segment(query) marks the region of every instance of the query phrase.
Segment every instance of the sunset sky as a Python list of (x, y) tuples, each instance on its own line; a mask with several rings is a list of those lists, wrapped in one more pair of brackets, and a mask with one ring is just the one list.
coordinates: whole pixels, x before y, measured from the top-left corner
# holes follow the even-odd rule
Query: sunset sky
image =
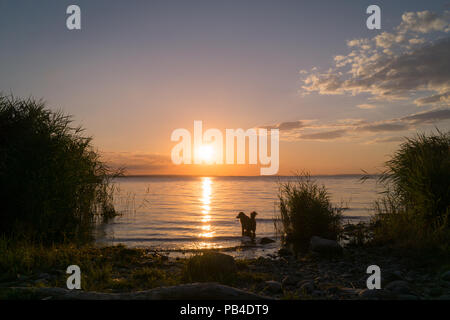
[[(125, 166), (128, 174), (210, 174), (252, 175), (259, 174), (258, 166), (240, 165), (173, 165), (169, 156), (174, 143), (169, 139), (173, 130), (183, 128), (193, 131), (194, 120), (202, 120), (204, 128), (233, 129), (276, 128), (280, 130), (280, 175), (304, 169), (314, 174), (331, 174), (376, 172), (399, 145), (400, 138), (414, 135), (417, 131), (430, 132), (437, 128), (443, 131), (450, 130), (450, 1), (197, 1), (193, 0), (175, 1), (44, 1), (0, 0), (0, 92), (17, 96), (43, 98), (51, 107), (74, 115), (75, 123), (83, 125), (97, 147), (111, 164)], [(79, 4), (82, 14), (82, 31), (69, 31), (66, 27), (66, 9), (69, 4)], [(381, 6), (381, 30), (368, 30), (366, 9), (371, 3)]]

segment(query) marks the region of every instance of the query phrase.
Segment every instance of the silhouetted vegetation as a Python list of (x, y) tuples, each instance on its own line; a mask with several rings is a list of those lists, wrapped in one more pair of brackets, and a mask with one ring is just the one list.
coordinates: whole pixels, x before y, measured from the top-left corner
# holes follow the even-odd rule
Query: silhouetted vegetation
[(380, 177), (380, 182), (384, 184), (385, 188), (384, 196), (374, 204), (377, 214), (373, 218), (374, 241), (381, 243), (390, 243), (397, 246), (417, 250), (424, 250), (435, 249), (446, 252), (450, 252), (450, 223), (449, 219), (450, 209), (450, 133), (439, 133), (428, 136), (420, 134), (413, 138), (407, 139), (393, 156), (386, 164), (386, 169)]
[(329, 194), (325, 186), (319, 186), (312, 180), (308, 174), (300, 176), (300, 174), (295, 181), (289, 181), (284, 183), (280, 183), (279, 193), (280, 209), (278, 214), (275, 218), (275, 226), (277, 231), (282, 235), (283, 239), (286, 244), (292, 244), (295, 252), (307, 250), (312, 236), (317, 236), (333, 240), (337, 240), (341, 227), (342, 213), (343, 209), (332, 205)]
[(205, 253), (193, 256), (187, 261), (185, 270), (184, 271), (184, 280), (191, 282), (201, 282), (216, 281), (222, 283), (228, 283), (235, 278), (237, 270), (237, 265), (232, 257), (224, 254), (213, 252), (205, 252)]
[(73, 127), (71, 116), (46, 108), (45, 103), (31, 99), (20, 99), (0, 95), (0, 197), (1, 201), (0, 234), (10, 237), (46, 242), (60, 242), (65, 240), (88, 239), (94, 221), (98, 218), (107, 218), (116, 214), (112, 203), (112, 186), (110, 182), (113, 172), (100, 160), (99, 155), (91, 145), (91, 138), (84, 136), (82, 127)]

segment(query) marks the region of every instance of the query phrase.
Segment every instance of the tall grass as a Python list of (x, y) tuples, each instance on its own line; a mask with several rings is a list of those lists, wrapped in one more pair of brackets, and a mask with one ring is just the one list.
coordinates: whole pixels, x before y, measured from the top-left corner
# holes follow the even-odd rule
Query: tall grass
[(436, 250), (443, 252), (450, 252), (450, 132), (444, 133), (438, 131), (437, 134), (431, 135), (419, 134), (412, 138), (406, 139), (399, 149), (386, 164), (386, 168), (380, 177), (379, 182), (383, 184), (385, 188), (383, 197), (375, 202), (375, 208), (376, 214), (373, 219), (374, 231), (374, 241), (393, 244), (400, 247), (412, 249), (417, 251)]
[(292, 244), (295, 252), (304, 251), (308, 248), (311, 237), (316, 236), (336, 240), (341, 229), (342, 215), (343, 209), (332, 205), (329, 194), (325, 186), (319, 185), (307, 174), (298, 175), (295, 181), (281, 182), (279, 188), (279, 203), (280, 209), (275, 219), (275, 229), (281, 234), (284, 241), (288, 245)]
[(113, 216), (115, 212), (112, 202), (112, 189), (111, 178), (115, 173), (100, 158), (91, 143), (91, 138), (83, 135), (83, 128), (73, 125), (71, 116), (66, 115), (59, 111), (53, 111), (47, 108), (44, 102), (31, 99), (22, 99), (0, 95), (0, 199), (1, 203), (0, 224), (0, 234), (15, 238), (46, 242), (60, 242), (66, 240), (88, 239), (95, 219)]

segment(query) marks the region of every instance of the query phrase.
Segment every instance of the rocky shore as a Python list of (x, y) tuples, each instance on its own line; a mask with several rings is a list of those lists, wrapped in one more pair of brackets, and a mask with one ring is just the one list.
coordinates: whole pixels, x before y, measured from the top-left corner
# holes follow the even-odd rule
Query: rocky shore
[[(128, 265), (112, 263), (111, 279), (105, 279), (101, 290), (84, 290), (68, 291), (65, 286), (66, 275), (63, 269), (41, 270), (25, 275), (18, 274), (15, 279), (2, 280), (0, 284), (0, 299), (21, 299), (25, 298), (48, 299), (166, 299), (207, 297), (211, 299), (266, 299), (330, 299), (334, 300), (371, 299), (417, 300), (422, 299), (431, 299), (450, 300), (450, 270), (449, 266), (432, 267), (424, 260), (407, 258), (395, 255), (386, 248), (366, 247), (345, 248), (338, 256), (328, 257), (314, 253), (296, 257), (287, 250), (281, 249), (278, 253), (254, 259), (237, 260), (227, 255), (227, 273), (234, 269), (233, 279), (221, 284), (210, 282), (194, 283), (184, 277), (188, 259), (175, 259), (153, 252), (146, 252), (141, 249), (120, 249), (130, 253), (136, 252), (137, 259)], [(378, 265), (381, 270), (381, 290), (367, 290), (366, 280), (370, 275), (366, 271), (369, 265)], [(224, 253), (214, 253), (220, 261)], [(151, 270), (153, 280), (149, 282), (148, 270)], [(165, 278), (162, 283), (157, 277)], [(173, 277), (168, 280), (167, 275)]]

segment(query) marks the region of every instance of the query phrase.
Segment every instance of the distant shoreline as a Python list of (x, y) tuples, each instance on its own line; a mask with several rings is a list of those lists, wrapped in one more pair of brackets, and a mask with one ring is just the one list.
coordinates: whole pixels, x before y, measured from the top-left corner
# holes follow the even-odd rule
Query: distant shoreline
[[(297, 175), (276, 175), (272, 176), (250, 175), (193, 175), (171, 174), (146, 174), (144, 175), (125, 175), (118, 177), (118, 179), (125, 178), (173, 178), (171, 177), (178, 178), (201, 178), (205, 177), (230, 178), (260, 178), (264, 179), (287, 178), (295, 178)], [(327, 175), (311, 175), (312, 178), (347, 178), (356, 177), (354, 178), (366, 176), (365, 174), (343, 174)], [(375, 178), (381, 175), (379, 174), (368, 174), (369, 178)]]

